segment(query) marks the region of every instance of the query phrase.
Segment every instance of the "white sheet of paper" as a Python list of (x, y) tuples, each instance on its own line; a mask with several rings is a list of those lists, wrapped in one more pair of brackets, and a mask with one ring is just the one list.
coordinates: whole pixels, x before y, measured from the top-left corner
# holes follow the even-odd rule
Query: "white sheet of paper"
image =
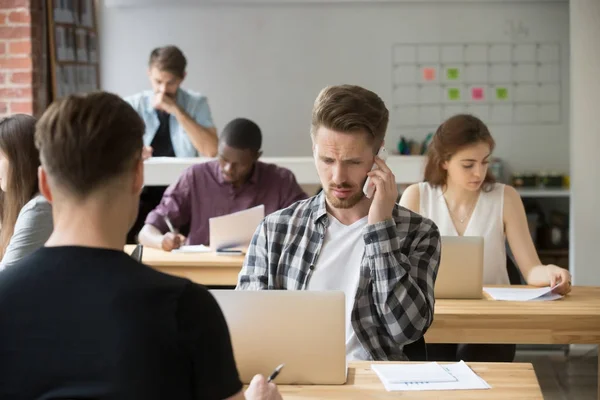
[(174, 253), (205, 253), (213, 251), (208, 247), (204, 245), (185, 245), (187, 246), (183, 246), (178, 249), (173, 250)]
[(457, 379), (446, 371), (441, 365), (434, 362), (419, 364), (375, 364), (371, 365), (371, 369), (377, 374), (382, 381), (389, 384), (410, 383), (426, 381), (431, 382), (456, 382)]
[(549, 301), (558, 299), (562, 297), (560, 294), (552, 293), (552, 291), (556, 286), (554, 287), (532, 288), (498, 288), (484, 287), (483, 290), (491, 296), (494, 300), (507, 301)]
[(210, 248), (214, 251), (221, 249), (238, 249), (245, 251), (249, 245), (255, 231), (265, 215), (264, 205), (260, 205), (255, 207), (223, 216), (211, 218), (209, 219), (210, 241)]
[[(452, 364), (442, 365), (443, 368), (457, 380), (453, 382), (429, 382), (427, 381), (411, 383), (383, 384), (387, 391), (420, 391), (443, 390), (478, 390), (492, 388), (489, 384), (471, 370), (471, 368), (462, 361)], [(370, 367), (373, 368), (375, 364)]]

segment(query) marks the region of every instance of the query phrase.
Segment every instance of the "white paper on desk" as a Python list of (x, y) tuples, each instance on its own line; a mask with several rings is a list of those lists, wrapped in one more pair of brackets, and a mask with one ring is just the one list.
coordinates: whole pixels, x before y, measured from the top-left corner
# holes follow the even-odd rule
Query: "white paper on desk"
[[(443, 368), (457, 380), (453, 382), (429, 382), (427, 381), (408, 383), (387, 384), (382, 381), (387, 391), (422, 391), (445, 390), (478, 390), (492, 388), (489, 384), (471, 370), (471, 368), (462, 361), (458, 363), (443, 365)], [(412, 364), (406, 364), (407, 368)], [(372, 368), (377, 365), (371, 365)]]
[(186, 245), (181, 247), (172, 251), (175, 253), (207, 253), (213, 251), (210, 249), (211, 248), (204, 245)]
[(552, 287), (536, 288), (498, 288), (484, 287), (483, 290), (491, 296), (494, 300), (507, 301), (547, 301), (559, 299), (562, 295), (551, 292), (556, 286)]
[(430, 382), (455, 382), (456, 378), (450, 374), (439, 364), (434, 362), (419, 364), (375, 364), (371, 366), (371, 369), (376, 372), (380, 379), (390, 384), (407, 383), (421, 382), (426, 380)]
[(264, 205), (260, 205), (255, 207), (245, 210), (223, 216), (211, 218), (209, 219), (210, 239), (210, 248), (214, 251), (222, 249), (238, 249), (246, 252), (253, 235), (265, 215)]

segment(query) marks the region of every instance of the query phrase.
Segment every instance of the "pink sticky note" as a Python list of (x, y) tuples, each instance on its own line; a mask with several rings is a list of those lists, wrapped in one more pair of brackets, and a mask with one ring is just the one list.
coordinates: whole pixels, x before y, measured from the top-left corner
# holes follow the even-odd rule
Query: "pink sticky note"
[(431, 81), (435, 80), (436, 76), (436, 72), (435, 68), (423, 68), (423, 79), (426, 81)]
[(483, 88), (475, 87), (477, 88), (472, 88), (472, 99), (475, 100), (483, 100), (484, 96), (484, 90)]

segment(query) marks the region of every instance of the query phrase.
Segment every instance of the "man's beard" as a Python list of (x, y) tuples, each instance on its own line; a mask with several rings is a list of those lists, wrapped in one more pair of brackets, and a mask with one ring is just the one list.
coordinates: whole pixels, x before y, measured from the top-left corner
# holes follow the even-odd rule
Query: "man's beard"
[(334, 208), (341, 209), (348, 209), (353, 207), (357, 204), (363, 199), (364, 195), (362, 190), (345, 199), (340, 199), (335, 196), (332, 192), (332, 190), (337, 188), (340, 189), (344, 188), (345, 189), (351, 188), (351, 186), (343, 184), (336, 186), (330, 186), (325, 194), (329, 204)]

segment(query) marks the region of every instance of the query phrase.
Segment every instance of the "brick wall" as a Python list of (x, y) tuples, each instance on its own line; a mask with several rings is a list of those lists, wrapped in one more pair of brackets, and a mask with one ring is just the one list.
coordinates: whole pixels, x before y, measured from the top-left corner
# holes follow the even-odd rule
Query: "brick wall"
[(0, 117), (16, 113), (24, 113), (38, 115), (42, 113), (46, 106), (47, 100), (47, 86), (45, 46), (45, 21), (44, 0), (0, 0)]

